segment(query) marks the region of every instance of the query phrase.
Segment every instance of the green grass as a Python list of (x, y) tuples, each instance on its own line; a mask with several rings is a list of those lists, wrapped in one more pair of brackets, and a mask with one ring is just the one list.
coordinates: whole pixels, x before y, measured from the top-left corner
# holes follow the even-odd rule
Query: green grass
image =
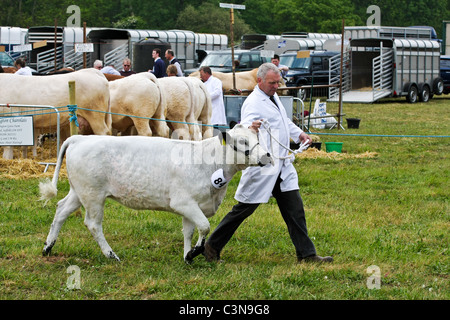
[[(0, 177), (0, 299), (163, 299), (174, 300), (185, 299), (216, 300), (220, 299), (315, 300), (343, 299), (360, 300), (449, 300), (449, 170), (450, 138), (422, 138), (346, 136), (320, 135), (321, 141), (343, 141), (343, 152), (356, 155), (368, 151), (378, 153), (375, 158), (311, 159), (297, 159), (295, 163), (307, 216), (308, 229), (320, 255), (334, 255), (335, 262), (325, 265), (297, 264), (293, 246), (274, 200), (260, 206), (256, 212), (244, 222), (222, 253), (223, 263), (215, 264), (206, 262), (202, 256), (196, 258), (191, 266), (184, 264), (182, 254), (183, 242), (181, 218), (171, 213), (131, 210), (112, 201), (107, 201), (103, 226), (107, 241), (122, 260), (118, 262), (106, 259), (83, 223), (84, 213), (71, 215), (66, 221), (50, 256), (43, 257), (41, 252), (55, 212), (57, 201), (66, 195), (69, 189), (68, 180), (60, 180), (58, 197), (45, 206), (39, 200), (38, 179), (10, 180)], [(450, 99), (449, 95), (435, 98), (428, 103), (407, 104), (401, 99), (386, 100), (372, 105), (344, 104), (345, 116), (361, 118), (360, 129), (336, 130), (321, 130), (320, 133), (352, 133), (378, 135), (450, 135)], [(226, 197), (217, 214), (210, 221), (213, 230), (235, 202), (233, 198), (239, 179), (238, 174), (230, 184)], [(366, 284), (369, 274), (367, 268), (373, 265), (379, 266), (381, 281), (380, 290), (369, 290)], [(81, 290), (69, 290), (67, 268), (73, 264), (80, 268)]]

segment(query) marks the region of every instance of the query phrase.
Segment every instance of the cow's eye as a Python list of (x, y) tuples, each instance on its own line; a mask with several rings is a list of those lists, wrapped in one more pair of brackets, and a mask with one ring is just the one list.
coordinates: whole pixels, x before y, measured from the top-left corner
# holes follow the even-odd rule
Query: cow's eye
[(243, 145), (247, 145), (248, 143), (246, 139), (244, 138), (239, 138), (238, 141), (239, 144)]

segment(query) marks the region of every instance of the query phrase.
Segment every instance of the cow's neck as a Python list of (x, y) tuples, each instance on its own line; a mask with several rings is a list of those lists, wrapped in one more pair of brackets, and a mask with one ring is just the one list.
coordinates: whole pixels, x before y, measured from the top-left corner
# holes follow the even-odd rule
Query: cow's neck
[(249, 166), (245, 164), (236, 164), (235, 154), (234, 150), (232, 151), (231, 147), (227, 145), (221, 145), (223, 149), (222, 150), (223, 158), (221, 164), (219, 165), (223, 170), (225, 178), (229, 181), (237, 172), (243, 170)]

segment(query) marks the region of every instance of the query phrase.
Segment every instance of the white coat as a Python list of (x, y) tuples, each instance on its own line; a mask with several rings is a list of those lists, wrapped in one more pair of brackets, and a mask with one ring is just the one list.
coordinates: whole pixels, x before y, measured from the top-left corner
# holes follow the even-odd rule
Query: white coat
[[(282, 160), (276, 158), (288, 156), (288, 151), (280, 146), (274, 140), (271, 145), (271, 139), (266, 130), (262, 126), (259, 130), (259, 140), (263, 148), (273, 153), (275, 164), (273, 167), (269, 165), (261, 168), (248, 168), (243, 171), (241, 179), (235, 195), (236, 200), (243, 203), (267, 203), (271, 195), (274, 186), (280, 173), (282, 181), (280, 188), (282, 192), (295, 190), (299, 190), (297, 173), (290, 159)], [(241, 123), (246, 127), (250, 126), (253, 121), (261, 119), (268, 120), (272, 134), (285, 146), (289, 147), (291, 137), (296, 144), (300, 141), (300, 135), (303, 131), (292, 122), (287, 116), (286, 111), (277, 95), (273, 95), (279, 107), (279, 108), (273, 104), (267, 95), (256, 85), (254, 91), (248, 96), (243, 105), (241, 111)]]
[(204, 83), (211, 97), (212, 108), (211, 119), (211, 124), (227, 124), (224, 105), (223, 96), (222, 81), (215, 77), (211, 75), (205, 83)]

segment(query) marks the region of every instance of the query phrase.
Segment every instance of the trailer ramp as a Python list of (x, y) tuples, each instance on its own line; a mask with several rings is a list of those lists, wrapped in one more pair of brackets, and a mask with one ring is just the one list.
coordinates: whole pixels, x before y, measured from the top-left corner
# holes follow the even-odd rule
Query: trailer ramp
[[(390, 96), (393, 92), (394, 54), (392, 48), (384, 48), (381, 46), (379, 55), (373, 58), (371, 62), (371, 86), (363, 88), (358, 87), (360, 80), (352, 74), (352, 55), (350, 49), (344, 56), (344, 64), (342, 78), (342, 102), (347, 103), (372, 103), (380, 99)], [(337, 56), (330, 59), (330, 84), (335, 84), (339, 83), (338, 77), (332, 78), (331, 72), (339, 74), (337, 71), (340, 67), (340, 57)], [(339, 95), (338, 88), (333, 88), (330, 92), (328, 101), (339, 102)]]

